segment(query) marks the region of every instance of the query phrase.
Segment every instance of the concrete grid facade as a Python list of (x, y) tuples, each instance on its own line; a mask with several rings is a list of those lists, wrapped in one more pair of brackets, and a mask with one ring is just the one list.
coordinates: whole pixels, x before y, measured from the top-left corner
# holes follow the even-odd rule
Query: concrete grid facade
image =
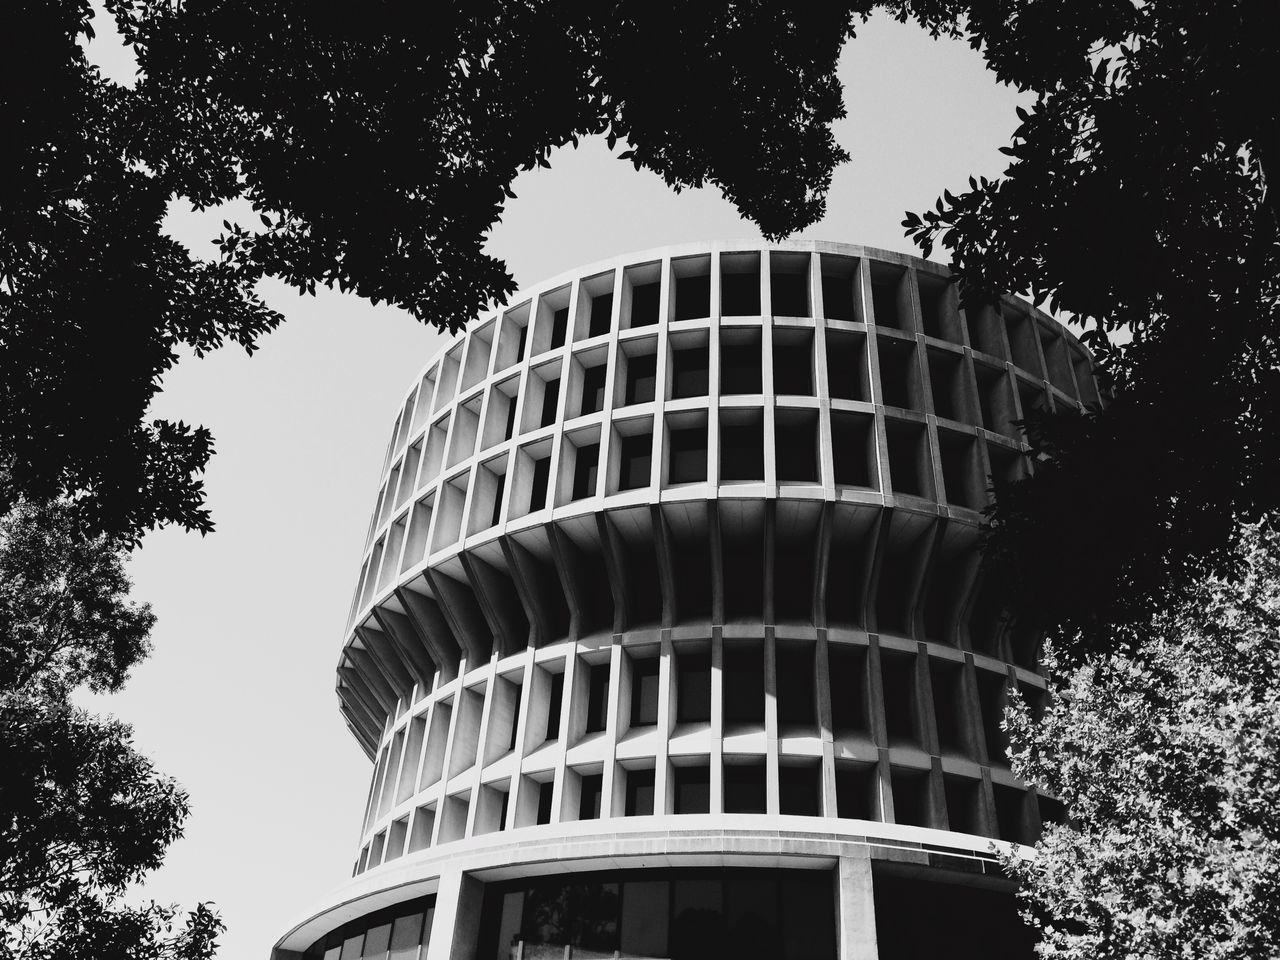
[[(1010, 689), (1041, 699), (1036, 639), (1009, 631), (978, 568), (978, 529), (991, 484), (1032, 470), (1017, 422), (1030, 407), (1081, 409), (1100, 400), (1089, 354), (1053, 320), (1013, 298), (981, 311), (960, 311), (944, 267), (842, 243), (741, 243), (668, 247), (591, 266), (532, 288), (451, 341), (412, 386), (395, 421), (338, 671), (340, 711), (375, 766), (352, 880), (281, 939), (275, 955), (358, 958), (677, 956), (731, 941), (735, 916), (768, 916), (782, 956), (868, 959), (920, 948), (891, 918), (912, 883), (950, 882), (955, 904), (1003, 890), (992, 843), (1030, 843), (1057, 806), (1011, 777), (998, 722)], [(551, 906), (591, 890), (592, 929), (567, 928)], [(831, 907), (817, 919), (787, 894), (803, 878), (826, 885)], [(680, 898), (720, 882), (717, 904), (682, 911)]]

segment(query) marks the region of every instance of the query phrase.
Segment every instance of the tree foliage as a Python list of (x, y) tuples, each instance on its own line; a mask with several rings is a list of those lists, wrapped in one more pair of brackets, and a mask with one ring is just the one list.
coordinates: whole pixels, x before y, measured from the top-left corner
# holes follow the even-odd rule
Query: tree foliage
[(1248, 960), (1280, 954), (1280, 673), (1280, 532), (1274, 520), (1244, 530), (1232, 549), (1240, 576), (1231, 581), (1210, 577), (1200, 580), (1149, 621), (1124, 628), (1123, 653), (1097, 653), (1072, 669), (1050, 656), (1051, 700), (1044, 717), (1037, 723), (1024, 703), (1008, 715), (1014, 773), (1066, 802), (1070, 822), (1047, 827), (1033, 860), (1011, 860), (1026, 908), (1043, 933), (1040, 956), (1074, 960), (1205, 958), (1209, 960)]
[[(173, 523), (204, 531), (211, 527), (198, 478), (211, 451), (209, 432), (178, 422), (145, 419), (146, 410), (182, 347), (201, 354), (231, 340), (251, 350), (256, 339), (279, 320), (252, 292), (257, 275), (229, 262), (198, 262), (160, 228), (173, 187), (168, 177), (144, 166), (134, 143), (140, 121), (137, 94), (104, 80), (86, 60), (78, 38), (92, 35), (87, 0), (46, 3), (31, 0), (6, 11), (12, 43), (0, 59), (1, 113), (8, 143), (0, 155), (0, 431), (0, 509), (7, 509), (21, 494), (38, 501), (70, 493), (87, 528), (135, 535), (156, 524)], [(169, 124), (148, 112), (156, 136)]]
[[(109, 83), (87, 62), (78, 41), (92, 35), (88, 0), (28, 1), (9, 12), (10, 28), (24, 46), (0, 64), (5, 127), (15, 135), (0, 163), (0, 453), (10, 483), (0, 502), (74, 494), (90, 529), (136, 535), (167, 522), (206, 532), (211, 526), (199, 478), (213, 446), (207, 430), (144, 418), (147, 406), (182, 347), (201, 353), (231, 342), (248, 350), (280, 320), (252, 291), (266, 273), (310, 292), (318, 282), (403, 307), (420, 319), (453, 330), (515, 288), (506, 266), (483, 251), (486, 234), (500, 217), (517, 173), (546, 163), (553, 149), (594, 134), (625, 146), (618, 156), (660, 175), (675, 189), (713, 184), (772, 237), (790, 233), (820, 217), (833, 168), (847, 156), (834, 142), (829, 125), (844, 113), (834, 64), (852, 21), (844, 8), (754, 0), (694, 5), (632, 1), (606, 3), (495, 0), (448, 5), (306, 3), (109, 0), (107, 6), (139, 60), (139, 81), (130, 88)], [(245, 199), (258, 215), (251, 224), (226, 222), (216, 262), (197, 261), (160, 230), (171, 197), (185, 198), (199, 209)]]
[(121, 543), (105, 537), (86, 539), (73, 506), (61, 502), (41, 507), (21, 500), (0, 522), (0, 957), (198, 960), (210, 956), (222, 923), (202, 904), (180, 923), (175, 907), (124, 903), (125, 889), (159, 866), (166, 849), (179, 836), (188, 808), (186, 795), (172, 780), (158, 775), (132, 745), (128, 726), (96, 717), (71, 704), (71, 694), (80, 687), (102, 692), (120, 689), (132, 667), (146, 655), (153, 616), (148, 607), (128, 601)]
[(1107, 637), (1111, 623), (1143, 621), (1155, 611), (1167, 585), (1230, 569), (1230, 532), (1237, 519), (1256, 519), (1275, 506), (1276, 462), (1269, 438), (1280, 429), (1280, 362), (1276, 334), (1280, 311), (1280, 262), (1276, 240), (1280, 198), (1273, 185), (1280, 168), (1280, 100), (1259, 93), (1280, 88), (1280, 50), (1269, 0), (1045, 3), (1028, 0), (904, 0), (893, 7), (940, 32), (969, 38), (999, 78), (1037, 96), (1032, 108), (1020, 111), (1007, 171), (998, 180), (973, 180), (967, 193), (943, 195), (933, 211), (909, 215), (904, 224), (927, 254), (938, 244), (950, 252), (967, 303), (1024, 290), (1090, 328), (1081, 337), (1103, 362), (1115, 395), (1105, 412), (1082, 421), (1072, 415), (1035, 418), (1031, 439), (1047, 460), (1034, 478), (999, 496), (991, 548), (995, 577), (1014, 585), (1017, 612), (1036, 627), (1063, 625), (1082, 630), (1082, 642)]

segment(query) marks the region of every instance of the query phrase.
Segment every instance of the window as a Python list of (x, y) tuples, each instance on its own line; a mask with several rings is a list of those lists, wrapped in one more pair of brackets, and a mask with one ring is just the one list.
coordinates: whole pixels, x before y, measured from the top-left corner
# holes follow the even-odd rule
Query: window
[(603, 784), (603, 774), (592, 774), (581, 776), (580, 797), (578, 820), (591, 820), (600, 818)]
[(588, 337), (595, 337), (608, 333), (610, 327), (613, 298), (612, 292), (600, 295), (591, 298)]
[(586, 729), (587, 733), (598, 732), (606, 729), (608, 717), (608, 697), (610, 665), (607, 663), (590, 666)]
[(548, 708), (546, 735), (546, 740), (556, 740), (559, 736), (561, 707), (564, 685), (564, 673), (557, 673), (552, 675), (551, 680)]
[(621, 437), (621, 466), (619, 484), (621, 490), (635, 489), (648, 486), (650, 482), (652, 435), (648, 433), (638, 435)]
[(709, 348), (705, 345), (674, 350), (672, 356), (673, 362), (672, 395), (675, 399), (708, 395)]
[(645, 816), (654, 814), (654, 769), (630, 770), (626, 772), (626, 792), (624, 812), (625, 816)]
[(656, 375), (656, 354), (629, 357), (626, 365), (627, 375), (625, 405), (629, 405), (652, 402), (655, 397)]
[(753, 761), (742, 763), (726, 763), (724, 770), (724, 813), (766, 813), (766, 790), (765, 767), (763, 761)]
[(660, 660), (656, 657), (633, 661), (632, 671), (631, 726), (655, 725), (658, 719), (659, 681)]
[(679, 655), (677, 659), (678, 678), (677, 683), (677, 719), (679, 723), (709, 722), (711, 717), (711, 659), (709, 653), (690, 653)]
[(599, 456), (599, 443), (585, 445), (577, 450), (574, 468), (574, 476), (572, 492), (572, 499), (576, 501), (595, 494), (597, 487), (597, 480)]
[(554, 786), (553, 780), (538, 784), (538, 805), (536, 817), (536, 824), (543, 825), (551, 823), (552, 812), (553, 808)]
[(601, 411), (604, 406), (607, 370), (604, 364), (586, 369), (583, 374), (581, 402), (581, 416)]
[(669, 482), (673, 484), (705, 481), (707, 464), (707, 433), (705, 423), (683, 428), (672, 428), (669, 433), (670, 453)]
[(706, 764), (688, 767), (680, 766), (674, 768), (674, 788), (675, 814), (705, 814), (710, 812), (710, 795), (709, 768)]

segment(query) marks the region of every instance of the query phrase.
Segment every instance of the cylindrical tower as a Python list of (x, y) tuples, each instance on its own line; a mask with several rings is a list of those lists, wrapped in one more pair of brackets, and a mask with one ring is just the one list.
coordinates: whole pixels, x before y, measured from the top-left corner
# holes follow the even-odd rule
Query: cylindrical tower
[(281, 938), (274, 954), (339, 960), (546, 957), (781, 957), (811, 960), (1028, 955), (992, 842), (1029, 843), (1056, 805), (1011, 776), (999, 722), (1010, 689), (1042, 698), (1035, 640), (1004, 630), (996, 593), (978, 571), (979, 527), (992, 478), (1014, 478), (1031, 469), (1017, 423), (1030, 407), (1078, 409), (1099, 400), (1090, 358), (1071, 333), (1015, 298), (981, 311), (960, 311), (945, 268), (901, 255), (841, 244), (741, 242), (676, 246), (595, 264), (532, 288), (451, 341), (412, 384), (393, 428), (337, 677), (341, 713), (375, 766), (352, 879)]

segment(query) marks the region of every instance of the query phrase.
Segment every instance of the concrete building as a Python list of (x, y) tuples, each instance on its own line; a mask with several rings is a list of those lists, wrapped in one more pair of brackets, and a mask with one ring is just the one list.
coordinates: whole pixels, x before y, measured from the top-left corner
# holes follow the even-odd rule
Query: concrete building
[(530, 289), (450, 342), (410, 387), (393, 429), (338, 670), (339, 708), (374, 769), (352, 878), (281, 937), (273, 956), (357, 960), (631, 957), (779, 957), (807, 960), (1030, 956), (994, 846), (1031, 842), (1057, 805), (1011, 777), (999, 719), (1010, 689), (1041, 698), (1036, 639), (1011, 633), (978, 567), (979, 525), (991, 478), (1014, 478), (1031, 468), (1016, 423), (1031, 406), (1078, 409), (1099, 399), (1089, 355), (1067, 331), (1020, 300), (965, 314), (939, 265), (841, 243), (743, 243), (671, 247), (595, 264)]

